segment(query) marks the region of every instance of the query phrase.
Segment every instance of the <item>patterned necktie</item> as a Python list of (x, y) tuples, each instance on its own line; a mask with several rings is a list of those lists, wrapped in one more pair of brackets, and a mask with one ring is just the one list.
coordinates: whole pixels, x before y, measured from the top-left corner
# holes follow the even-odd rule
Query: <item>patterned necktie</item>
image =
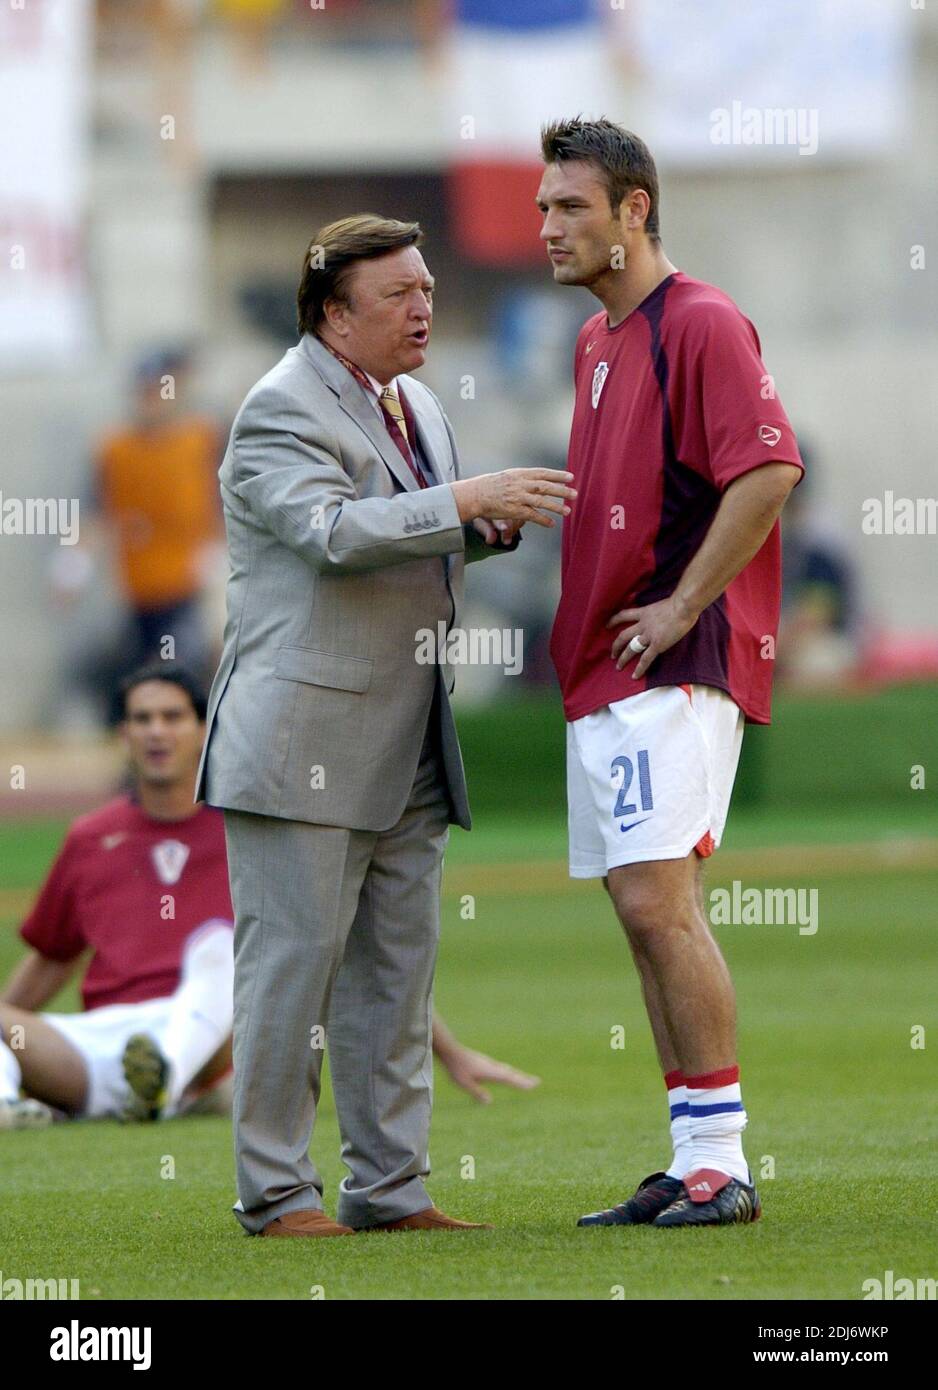
[[(388, 432), (421, 489), (427, 488), (429, 484), (414, 459), (409, 442), (405, 415), (400, 398), (395, 387), (387, 386), (381, 392), (378, 401)], [(373, 396), (377, 394), (367, 374), (323, 339), (319, 338), (320, 342), (336, 359), (342, 363), (360, 385)]]
[(380, 402), (383, 409), (394, 420), (409, 445), (405, 415), (396, 388), (392, 383), (383, 388), (380, 395)]

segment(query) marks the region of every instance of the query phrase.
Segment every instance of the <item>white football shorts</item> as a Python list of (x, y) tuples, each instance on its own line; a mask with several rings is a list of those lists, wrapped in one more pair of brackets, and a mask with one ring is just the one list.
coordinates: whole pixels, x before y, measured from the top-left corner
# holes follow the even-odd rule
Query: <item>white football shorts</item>
[[(129, 1093), (122, 1062), (124, 1047), (135, 1033), (148, 1033), (162, 1047), (174, 1000), (171, 996), (135, 1003), (107, 1005), (85, 1012), (70, 1013), (43, 1013), (39, 1016), (68, 1040), (83, 1059), (88, 1073), (88, 1088), (82, 1118), (120, 1117)], [(227, 1095), (227, 1106), (230, 1113), (230, 1080), (226, 1091), (223, 1084), (231, 1074), (225, 1073), (198, 1094), (198, 1113), (215, 1113), (215, 1104), (209, 1101), (209, 1092)], [(183, 1113), (196, 1109), (194, 1092), (187, 1091), (175, 1113)], [(222, 1101), (217, 1109), (223, 1113), (226, 1105)]]
[(707, 858), (720, 841), (726, 821), (742, 743), (745, 716), (728, 694), (713, 687), (695, 684), (650, 689), (614, 703), (567, 724), (567, 771), (570, 877), (578, 878), (602, 877), (613, 867), (639, 862), (684, 858), (693, 850)]
[(83, 1116), (89, 1118), (120, 1115), (128, 1094), (128, 1087), (123, 1073), (122, 1056), (126, 1044), (135, 1033), (148, 1033), (161, 1044), (172, 1005), (172, 996), (137, 1003), (106, 1005), (89, 1011), (71, 1014), (44, 1012), (39, 1016), (65, 1037), (82, 1057), (88, 1073), (89, 1084)]

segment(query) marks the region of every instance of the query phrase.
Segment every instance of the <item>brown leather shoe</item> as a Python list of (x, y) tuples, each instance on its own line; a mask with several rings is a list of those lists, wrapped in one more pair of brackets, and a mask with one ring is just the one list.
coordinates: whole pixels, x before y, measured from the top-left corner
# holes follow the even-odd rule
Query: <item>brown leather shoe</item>
[(350, 1235), (355, 1233), (352, 1228), (341, 1225), (328, 1218), (324, 1212), (314, 1209), (305, 1209), (285, 1214), (282, 1218), (277, 1218), (264, 1227), (261, 1233), (263, 1237), (332, 1237)]
[(362, 1232), (375, 1231), (434, 1230), (455, 1230), (494, 1229), (487, 1223), (476, 1223), (463, 1221), (449, 1217), (432, 1205), (431, 1207), (398, 1220), (366, 1228), (360, 1228)]

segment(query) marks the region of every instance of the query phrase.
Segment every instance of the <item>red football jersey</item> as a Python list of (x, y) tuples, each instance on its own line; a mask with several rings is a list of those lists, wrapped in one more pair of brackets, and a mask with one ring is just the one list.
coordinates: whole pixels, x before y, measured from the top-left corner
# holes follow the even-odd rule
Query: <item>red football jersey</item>
[(133, 1003), (171, 995), (178, 988), (184, 943), (197, 928), (213, 919), (233, 924), (222, 812), (205, 805), (182, 822), (150, 819), (130, 797), (125, 796), (74, 822), (48, 875), (35, 906), (20, 930), (23, 940), (50, 959), (69, 962), (89, 947), (93, 953), (81, 987), (85, 1010), (118, 1003)]
[(562, 596), (551, 636), (551, 652), (561, 685), (566, 719), (575, 720), (605, 705), (657, 686), (701, 683), (727, 691), (752, 722), (769, 723), (774, 649), (780, 602), (780, 534), (777, 522), (758, 553), (680, 641), (656, 659), (642, 680), (632, 680), (633, 661), (617, 672), (610, 650), (618, 630), (604, 626), (619, 608), (647, 605), (670, 595), (704, 538), (727, 486), (742, 474), (772, 461), (803, 466), (794, 434), (763, 363), (757, 332), (728, 296), (716, 288), (675, 271), (614, 329), (603, 311), (588, 320), (577, 339), (574, 367), (576, 397), (568, 460), (578, 495), (562, 527)]

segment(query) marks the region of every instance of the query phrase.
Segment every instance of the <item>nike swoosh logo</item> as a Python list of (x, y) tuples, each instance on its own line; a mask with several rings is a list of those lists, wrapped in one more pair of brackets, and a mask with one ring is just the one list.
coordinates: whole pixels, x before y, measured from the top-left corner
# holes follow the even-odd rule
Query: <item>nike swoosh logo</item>
[(632, 823), (628, 826), (624, 825), (620, 825), (620, 832), (625, 833), (635, 827), (646, 822), (651, 817), (647, 817)]

